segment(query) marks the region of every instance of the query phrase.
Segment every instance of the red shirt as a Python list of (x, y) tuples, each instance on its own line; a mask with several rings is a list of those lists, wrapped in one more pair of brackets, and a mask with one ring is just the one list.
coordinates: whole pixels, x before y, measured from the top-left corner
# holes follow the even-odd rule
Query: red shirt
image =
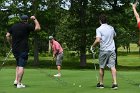
[(57, 41), (53, 40), (53, 42), (51, 46), (52, 46), (53, 54), (56, 55), (58, 53), (62, 53), (63, 52), (63, 48), (61, 46)]
[(140, 20), (138, 23), (138, 28), (140, 31)]

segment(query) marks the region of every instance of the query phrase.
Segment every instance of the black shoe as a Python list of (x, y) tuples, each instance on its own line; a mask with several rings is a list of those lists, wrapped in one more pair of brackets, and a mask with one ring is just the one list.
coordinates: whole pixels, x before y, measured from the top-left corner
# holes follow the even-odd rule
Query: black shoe
[(118, 89), (118, 85), (117, 84), (113, 84), (112, 87), (112, 89)]
[(99, 83), (98, 83), (96, 87), (98, 88), (102, 88), (100, 89), (104, 88), (104, 85)]

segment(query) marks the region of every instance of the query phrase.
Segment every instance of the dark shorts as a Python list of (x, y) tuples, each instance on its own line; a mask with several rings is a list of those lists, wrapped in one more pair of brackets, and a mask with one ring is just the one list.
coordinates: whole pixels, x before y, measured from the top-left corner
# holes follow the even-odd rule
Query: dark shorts
[(21, 53), (17, 52), (13, 52), (15, 58), (17, 63), (17, 66), (21, 67), (25, 67), (26, 64), (28, 59), (28, 52), (19, 52)]

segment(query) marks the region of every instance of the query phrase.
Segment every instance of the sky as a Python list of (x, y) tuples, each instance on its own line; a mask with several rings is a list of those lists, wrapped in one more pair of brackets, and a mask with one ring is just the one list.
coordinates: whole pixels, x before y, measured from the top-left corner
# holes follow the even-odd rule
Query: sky
[[(70, 0), (62, 0), (63, 5), (62, 3), (60, 6), (60, 7), (66, 10), (69, 10), (71, 6)], [(6, 2), (5, 1), (5, 6), (10, 6), (10, 4)], [(9, 2), (12, 3), (12, 2), (13, 1)], [(20, 5), (21, 5), (21, 4), (20, 3)]]
[(65, 4), (62, 4), (59, 6), (66, 10), (69, 10), (71, 6), (70, 0), (63, 0), (62, 2)]

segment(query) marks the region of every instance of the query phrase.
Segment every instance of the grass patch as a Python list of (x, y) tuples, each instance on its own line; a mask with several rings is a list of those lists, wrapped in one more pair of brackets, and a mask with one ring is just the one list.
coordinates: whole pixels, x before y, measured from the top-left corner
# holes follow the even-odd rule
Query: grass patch
[[(118, 61), (117, 69), (120, 70), (140, 70), (140, 55), (138, 54), (130, 53), (128, 53), (124, 55), (120, 55), (117, 57)], [(75, 56), (64, 56), (64, 59), (62, 64), (62, 68), (65, 69), (94, 69), (94, 66), (93, 61), (96, 65), (98, 70), (99, 65), (98, 67), (98, 61), (97, 57), (96, 59), (93, 59), (91, 53), (89, 56), (88, 54), (87, 63), (86, 67), (81, 67), (79, 61), (79, 57)], [(30, 56), (28, 62), (26, 66), (26, 68), (47, 68), (56, 69), (55, 61), (52, 60), (52, 57), (41, 57), (40, 55), (39, 60), (40, 60), (38, 65), (36, 65), (38, 66), (34, 65), (33, 60), (34, 62), (33, 57)], [(4, 65), (5, 68), (15, 68), (15, 63), (16, 65), (15, 59), (13, 57), (9, 57), (11, 58), (8, 58), (8, 61), (7, 59)], [(1, 57), (0, 60), (1, 60), (0, 63), (1, 65), (4, 59), (4, 57)]]
[[(104, 85), (105, 83), (105, 89), (97, 89), (96, 86), (97, 82), (96, 77), (96, 73), (97, 75), (99, 67), (98, 64), (98, 59), (93, 59), (91, 54), (90, 53), (87, 57), (87, 66), (83, 68), (84, 67), (80, 67), (79, 58), (79, 57), (67, 54), (64, 55), (64, 57), (62, 69), (62, 77), (59, 79), (50, 77), (50, 75), (56, 74), (56, 72), (57, 72), (55, 63), (50, 56), (45, 57), (39, 56), (39, 61), (40, 59), (38, 66), (33, 65), (33, 58), (34, 57), (30, 56), (25, 70), (25, 75), (23, 79), (23, 83), (27, 84), (27, 88), (23, 89), (17, 89), (12, 85), (15, 77), (15, 64), (16, 64), (15, 60), (12, 56), (8, 58), (8, 59), (4, 65), (2, 70), (0, 72), (0, 93), (51, 93), (94, 93), (99, 93), (97, 92), (104, 93), (128, 93), (132, 92), (135, 93), (139, 93), (140, 87), (139, 88), (140, 82), (140, 78), (139, 80), (140, 74), (139, 75), (140, 67), (140, 56), (137, 50), (129, 53), (124, 52), (126, 51), (120, 51), (119, 49), (118, 56), (118, 64), (117, 68), (118, 74), (117, 78), (119, 86), (119, 90), (113, 90), (110, 88), (112, 84), (111, 85), (112, 81), (111, 75), (109, 69), (106, 68), (105, 76), (105, 80)], [(0, 57), (0, 64), (2, 64), (4, 57)], [(94, 66), (93, 62), (95, 63), (97, 67), (97, 71), (94, 70)], [(134, 48), (136, 50), (136, 45)], [(78, 86), (81, 85), (81, 87)]]
[[(0, 82), (1, 82), (0, 87), (0, 93), (129, 93), (131, 92), (135, 93), (139, 93), (140, 88), (139, 86), (140, 82), (139, 78), (140, 76), (139, 72), (135, 71), (136, 72), (128, 71), (129, 72), (119, 71), (118, 74), (118, 79), (119, 89), (117, 90), (112, 90), (111, 88), (112, 82), (111, 75), (109, 71), (106, 71), (105, 78), (105, 83), (104, 81), (105, 88), (103, 89), (97, 89), (96, 86), (97, 82), (96, 80), (96, 76), (95, 76), (97, 72), (93, 70), (62, 70), (62, 76), (60, 79), (54, 78), (49, 77), (48, 74), (54, 75), (57, 71), (56, 70), (48, 69), (26, 69), (25, 71), (25, 75), (23, 79), (23, 83), (27, 85), (27, 88), (23, 89), (16, 89), (13, 85), (15, 70), (16, 69), (4, 69), (0, 71), (0, 77), (1, 75)], [(81, 87), (78, 86), (82, 85), (81, 86)]]

